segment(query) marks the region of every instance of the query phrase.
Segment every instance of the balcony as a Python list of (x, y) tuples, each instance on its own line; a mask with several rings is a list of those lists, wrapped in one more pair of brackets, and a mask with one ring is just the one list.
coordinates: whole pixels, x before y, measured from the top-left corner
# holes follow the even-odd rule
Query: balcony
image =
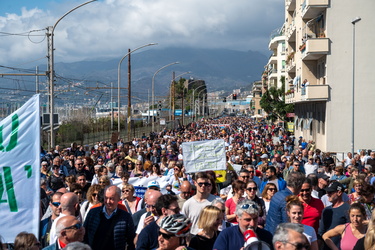
[(270, 80), (274, 78), (277, 78), (277, 69), (270, 69), (268, 77), (269, 79)]
[(329, 53), (329, 39), (327, 38), (315, 38), (311, 39), (308, 39), (306, 42), (300, 49), (302, 53), (302, 60), (316, 60)]
[(294, 59), (293, 57), (293, 59), (289, 61), (287, 66), (286, 69), (286, 70), (289, 74), (292, 73), (296, 72), (296, 63)]
[(329, 0), (305, 0), (302, 5), (301, 8), (302, 9), (301, 16), (304, 19), (310, 19), (314, 18), (319, 14), (325, 10), (329, 5)]
[(273, 54), (274, 55), (271, 55), (269, 59), (268, 64), (277, 64), (277, 56)]
[(296, 91), (287, 95), (285, 95), (285, 103), (289, 104), (290, 103), (301, 103), (305, 102), (324, 101), (328, 101), (329, 97), (329, 85), (309, 85), (304, 88), (300, 88)]
[(296, 0), (286, 0), (285, 2), (285, 6), (288, 12), (289, 11), (294, 11), (296, 7)]

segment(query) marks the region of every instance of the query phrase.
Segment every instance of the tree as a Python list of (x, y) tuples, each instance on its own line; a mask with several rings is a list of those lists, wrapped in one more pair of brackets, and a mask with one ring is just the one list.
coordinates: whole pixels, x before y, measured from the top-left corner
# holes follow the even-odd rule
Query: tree
[(263, 95), (260, 101), (260, 105), (264, 111), (268, 113), (268, 117), (273, 121), (277, 119), (279, 119), (285, 121), (289, 120), (286, 116), (287, 113), (291, 113), (294, 112), (294, 104), (285, 104), (285, 77), (283, 77), (279, 80), (282, 82), (282, 87), (278, 89), (279, 88), (273, 87), (269, 88)]

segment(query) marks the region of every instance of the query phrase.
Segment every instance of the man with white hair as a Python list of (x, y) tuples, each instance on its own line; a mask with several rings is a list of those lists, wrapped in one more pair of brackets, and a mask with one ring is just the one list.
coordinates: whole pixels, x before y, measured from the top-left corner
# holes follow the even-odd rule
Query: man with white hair
[(298, 249), (310, 249), (310, 245), (305, 235), (304, 234), (304, 229), (302, 224), (292, 223), (282, 223), (277, 226), (275, 233), (273, 237), (273, 245), (275, 250)]
[(221, 250), (240, 249), (244, 246), (245, 242), (244, 238), (244, 234), (248, 229), (252, 229), (256, 234), (259, 240), (263, 241), (272, 246), (272, 234), (264, 229), (258, 227), (259, 207), (255, 202), (248, 200), (243, 200), (237, 204), (235, 213), (238, 224), (234, 226), (224, 229), (219, 235), (214, 244), (213, 249)]
[(82, 242), (84, 238), (85, 232), (85, 230), (81, 223), (75, 216), (67, 215), (62, 218), (57, 222), (56, 226), (56, 230), (57, 240), (51, 245), (43, 249), (48, 250), (54, 250), (61, 249), (65, 248), (66, 245), (73, 242)]

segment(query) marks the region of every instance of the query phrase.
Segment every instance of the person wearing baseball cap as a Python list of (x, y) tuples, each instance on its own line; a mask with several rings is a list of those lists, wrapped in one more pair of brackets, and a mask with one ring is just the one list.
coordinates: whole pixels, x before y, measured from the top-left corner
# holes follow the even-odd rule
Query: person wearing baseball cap
[[(338, 225), (344, 224), (349, 222), (348, 216), (349, 204), (343, 201), (344, 187), (341, 183), (337, 182), (333, 182), (324, 190), (326, 190), (329, 202), (333, 204), (327, 207), (323, 210), (319, 228), (318, 233), (320, 235), (322, 235), (329, 230), (336, 227)], [(331, 238), (335, 245), (339, 247), (340, 240), (340, 236)]]

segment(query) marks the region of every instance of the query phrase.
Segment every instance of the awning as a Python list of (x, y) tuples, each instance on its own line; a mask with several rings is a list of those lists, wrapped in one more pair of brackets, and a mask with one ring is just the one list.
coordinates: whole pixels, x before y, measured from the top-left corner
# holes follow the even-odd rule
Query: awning
[(302, 127), (303, 118), (299, 118), (299, 123), (298, 127), (299, 127), (303, 128)]
[(313, 118), (308, 118), (306, 123), (305, 124), (305, 128), (303, 129), (309, 130), (310, 127), (313, 120)]
[(296, 128), (298, 128), (298, 124), (299, 118), (295, 118), (295, 119), (294, 123)]

